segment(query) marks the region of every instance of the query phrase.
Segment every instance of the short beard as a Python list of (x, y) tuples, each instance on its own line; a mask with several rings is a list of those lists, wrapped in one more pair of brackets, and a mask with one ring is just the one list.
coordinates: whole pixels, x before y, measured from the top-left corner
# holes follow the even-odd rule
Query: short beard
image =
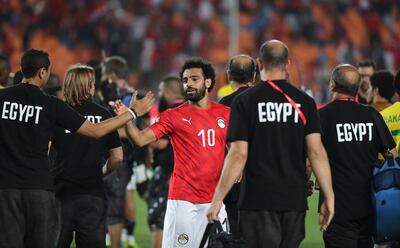
[(204, 87), (201, 88), (197, 90), (196, 88), (196, 94), (192, 95), (188, 95), (186, 91), (185, 93), (185, 99), (193, 102), (198, 102), (204, 98), (206, 90), (208, 90)]

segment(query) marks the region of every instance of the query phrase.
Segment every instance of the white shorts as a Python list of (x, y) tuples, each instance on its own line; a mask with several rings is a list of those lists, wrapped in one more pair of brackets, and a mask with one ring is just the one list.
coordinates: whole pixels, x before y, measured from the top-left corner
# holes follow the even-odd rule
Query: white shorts
[[(165, 248), (198, 248), (199, 246), (208, 222), (206, 215), (210, 205), (210, 203), (200, 204), (196, 204), (180, 200), (168, 200), (166, 213), (164, 223), (162, 247)], [(225, 231), (228, 229), (227, 216), (224, 204), (219, 212), (219, 218)]]
[(135, 164), (133, 168), (133, 173), (129, 182), (127, 185), (126, 190), (129, 191), (135, 191), (137, 188), (137, 184), (140, 184), (146, 181), (150, 180), (150, 179), (153, 175), (153, 171), (145, 166), (146, 165), (142, 164), (137, 165)]
[(136, 189), (136, 176), (134, 173), (131, 177), (131, 178), (127, 185), (126, 190), (129, 191), (135, 191)]

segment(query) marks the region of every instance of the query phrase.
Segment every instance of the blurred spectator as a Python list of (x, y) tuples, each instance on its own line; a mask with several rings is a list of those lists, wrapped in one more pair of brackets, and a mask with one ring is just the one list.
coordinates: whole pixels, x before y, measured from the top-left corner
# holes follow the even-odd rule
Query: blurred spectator
[(21, 82), (23, 78), (22, 72), (23, 71), (19, 70), (14, 74), (13, 81), (13, 85), (15, 85), (21, 83)]
[(9, 60), (4, 56), (0, 55), (0, 89), (1, 89), (5, 87), (9, 84), (9, 75), (11, 71)]
[(373, 60), (369, 59), (363, 61), (358, 64), (358, 72), (360, 73), (361, 79), (359, 90), (359, 102), (366, 104), (368, 104), (372, 103), (372, 97), (373, 97), (372, 93), (372, 89), (370, 79), (376, 68), (376, 64)]
[[(14, 71), (18, 68), (20, 54), (29, 47), (35, 47), (50, 51), (55, 62), (52, 69), (60, 78), (70, 64), (95, 58), (100, 59), (102, 50), (125, 58), (130, 67), (129, 83), (133, 85), (140, 81), (140, 87), (156, 88), (156, 84), (164, 74), (178, 71), (186, 57), (199, 56), (209, 58), (216, 67), (217, 75), (223, 75), (224, 65), (229, 58), (229, 1), (205, 0), (156, 0), (152, 1), (102, 0), (68, 1), (64, 0), (44, 1), (14, 1), (6, 0), (0, 11), (0, 51), (9, 57)], [(265, 40), (276, 38), (284, 41), (290, 48), (292, 56), (291, 82), (311, 89), (317, 101), (327, 101), (329, 73), (336, 64), (345, 62), (355, 64), (368, 57), (376, 61), (378, 68), (385, 68), (393, 71), (400, 66), (400, 7), (397, 0), (378, 1), (374, 0), (348, 1), (321, 0), (313, 1), (284, 1), (278, 0), (270, 1), (238, 0), (240, 9), (238, 15), (239, 31), (239, 53), (256, 54), (258, 45)], [(218, 88), (224, 85), (224, 78), (219, 76), (217, 83)]]
[(62, 84), (58, 76), (54, 74), (51, 74), (47, 83), (43, 87), (43, 91), (48, 94), (51, 95), (58, 97), (60, 99), (64, 99), (62, 88)]

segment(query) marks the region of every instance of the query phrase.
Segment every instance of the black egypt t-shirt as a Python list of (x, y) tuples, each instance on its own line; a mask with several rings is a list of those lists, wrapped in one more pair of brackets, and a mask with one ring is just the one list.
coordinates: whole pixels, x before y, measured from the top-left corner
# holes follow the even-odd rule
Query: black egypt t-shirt
[[(230, 191), (226, 196), (224, 200), (225, 205), (233, 204), (237, 204), (238, 200), (239, 200), (241, 187), (241, 183), (244, 183), (243, 179), (240, 183), (236, 183), (233, 185)], [(249, 88), (249, 86), (245, 85), (241, 86), (237, 90), (230, 94), (222, 98), (219, 102), (220, 103), (226, 106), (231, 107), (232, 103), (236, 96), (240, 94)]]
[[(386, 125), (380, 114), (372, 108), (349, 100), (336, 100), (326, 106), (320, 110), (321, 125), (322, 131), (322, 139), (327, 152), (331, 168), (333, 185), (335, 196), (335, 221), (347, 221), (362, 218), (372, 214), (371, 191), (372, 167), (378, 159), (378, 152), (384, 152), (387, 148), (391, 149), (396, 146)], [(376, 130), (382, 130), (380, 133)]]
[(54, 189), (53, 180), (50, 171), (48, 155), (48, 144), (55, 126), (61, 126), (73, 132), (80, 128), (80, 127), (86, 119), (62, 101), (56, 98), (45, 94), (36, 86), (24, 83), (0, 90), (0, 189), (39, 189), (51, 191)]
[[(102, 197), (104, 197), (103, 178), (102, 168), (104, 164), (104, 158), (108, 156), (108, 151), (121, 146), (120, 139), (117, 130), (99, 139), (90, 138), (76, 133), (72, 133), (65, 128), (57, 127), (52, 138), (52, 149), (54, 149), (53, 173), (55, 179), (56, 195), (61, 197), (66, 195), (87, 194)], [(111, 117), (111, 114), (104, 108), (92, 102), (85, 102), (81, 105), (72, 107), (89, 121), (93, 123), (98, 123)]]
[(262, 82), (240, 94), (235, 98), (232, 104), (227, 141), (248, 141), (248, 156), (245, 168), (245, 187), (243, 199), (240, 205), (242, 210), (295, 211), (303, 211), (307, 210), (306, 190), (305, 139), (306, 135), (320, 132), (319, 118), (314, 100), (304, 93), (284, 80), (275, 80), (274, 83), (296, 102), (307, 119), (306, 127), (296, 111), (283, 95), (264, 82)]
[(230, 94), (222, 98), (220, 98), (222, 99), (218, 102), (226, 106), (231, 107), (231, 105), (235, 97), (243, 92), (249, 88), (249, 86), (245, 85), (242, 86), (237, 89), (237, 90)]

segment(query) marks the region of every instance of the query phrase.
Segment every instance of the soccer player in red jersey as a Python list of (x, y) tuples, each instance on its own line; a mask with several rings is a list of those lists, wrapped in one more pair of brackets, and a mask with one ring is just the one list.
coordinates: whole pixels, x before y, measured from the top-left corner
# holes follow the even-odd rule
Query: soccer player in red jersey
[[(180, 74), (187, 101), (179, 106), (165, 111), (161, 114), (158, 122), (141, 131), (132, 122), (126, 126), (127, 133), (131, 140), (139, 146), (143, 146), (155, 141), (168, 134), (174, 151), (174, 170), (171, 176), (167, 208), (164, 224), (163, 242), (162, 247), (169, 248), (182, 246), (198, 248), (207, 224), (206, 212), (210, 204), (221, 173), (224, 159), (224, 150), (226, 142), (227, 125), (229, 120), (230, 109), (223, 105), (208, 100), (208, 93), (213, 87), (215, 83), (215, 72), (211, 64), (201, 59), (192, 59), (185, 62)], [(226, 224), (226, 213), (224, 209), (219, 216), (222, 224)], [(117, 104), (117, 113), (121, 113), (127, 110), (121, 104)]]

